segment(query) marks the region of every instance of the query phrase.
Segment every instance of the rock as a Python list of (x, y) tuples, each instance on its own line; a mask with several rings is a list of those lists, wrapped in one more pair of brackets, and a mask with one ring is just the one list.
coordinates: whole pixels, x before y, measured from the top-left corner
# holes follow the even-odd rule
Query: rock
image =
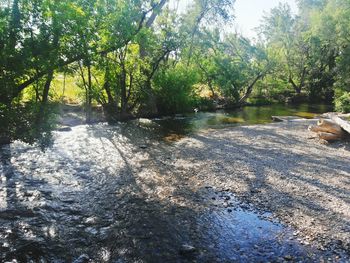
[(98, 219), (97, 217), (89, 217), (85, 219), (84, 222), (86, 225), (93, 225), (97, 223)]
[(62, 126), (60, 127), (56, 130), (63, 132), (68, 132), (72, 130), (72, 128), (68, 126)]
[(85, 231), (90, 234), (93, 235), (97, 235), (98, 234), (98, 230), (92, 227), (88, 227), (88, 229), (87, 227)]
[(283, 122), (283, 119), (278, 116), (271, 116), (271, 119), (275, 122)]
[(190, 245), (186, 244), (182, 245), (179, 251), (180, 254), (186, 256), (192, 255), (197, 251), (196, 248)]
[(285, 257), (284, 255), (284, 259), (288, 261), (294, 260), (292, 259), (294, 258), (290, 255), (286, 255)]

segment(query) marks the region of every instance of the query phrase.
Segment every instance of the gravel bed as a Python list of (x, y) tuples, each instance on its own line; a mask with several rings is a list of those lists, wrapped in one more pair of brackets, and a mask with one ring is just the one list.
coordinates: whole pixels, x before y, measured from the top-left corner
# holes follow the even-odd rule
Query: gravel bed
[(178, 167), (185, 167), (195, 175), (193, 184), (198, 187), (209, 186), (230, 190), (240, 199), (253, 205), (264, 211), (268, 211), (283, 222), (296, 228), (299, 236), (303, 237), (305, 243), (315, 242), (320, 249), (343, 249), (350, 254), (350, 146), (348, 142), (338, 142), (327, 145), (313, 138), (311, 133), (307, 131), (308, 125), (314, 124), (317, 120), (296, 120), (265, 125), (246, 126), (216, 130), (207, 130), (178, 141), (175, 145)]

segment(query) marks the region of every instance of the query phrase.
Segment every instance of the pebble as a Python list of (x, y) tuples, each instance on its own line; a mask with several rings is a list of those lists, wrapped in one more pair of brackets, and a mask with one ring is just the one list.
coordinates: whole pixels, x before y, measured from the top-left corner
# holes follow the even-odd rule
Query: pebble
[(185, 245), (182, 245), (179, 251), (181, 255), (190, 255), (196, 252), (197, 251), (195, 247), (187, 244), (183, 244)]

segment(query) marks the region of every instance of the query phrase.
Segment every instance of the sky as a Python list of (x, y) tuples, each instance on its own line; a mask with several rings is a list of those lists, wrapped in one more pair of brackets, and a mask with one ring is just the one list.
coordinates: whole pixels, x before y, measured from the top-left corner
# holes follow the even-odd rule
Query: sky
[(288, 3), (291, 8), (293, 13), (297, 13), (297, 7), (296, 0), (236, 0), (235, 7), (235, 22), (237, 25), (237, 30), (247, 37), (252, 38), (256, 37), (256, 34), (253, 29), (259, 26), (261, 20), (264, 14), (264, 12), (268, 12), (279, 4), (279, 2), (284, 3)]
[[(265, 12), (269, 12), (273, 8), (277, 6), (280, 2), (289, 4), (291, 8), (293, 13), (297, 13), (297, 7), (296, 0), (236, 0), (234, 7), (235, 21), (236, 26), (235, 31), (237, 30), (245, 36), (252, 39), (257, 36), (253, 29), (260, 25), (259, 24)], [(187, 6), (193, 2), (193, 0), (170, 0), (170, 4), (173, 8), (178, 5), (180, 12), (185, 10)]]

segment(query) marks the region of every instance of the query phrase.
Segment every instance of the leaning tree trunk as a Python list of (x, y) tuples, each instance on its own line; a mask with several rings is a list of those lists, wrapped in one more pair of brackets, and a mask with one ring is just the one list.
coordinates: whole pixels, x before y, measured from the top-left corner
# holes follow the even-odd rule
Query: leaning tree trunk
[[(158, 110), (156, 101), (156, 97), (153, 90), (152, 89), (151, 82), (152, 76), (154, 73), (149, 71), (149, 70), (144, 69), (143, 72), (147, 77), (147, 79), (144, 84), (144, 87), (143, 87), (147, 97), (146, 106), (148, 112), (147, 115), (154, 116), (158, 114)], [(146, 22), (145, 26), (147, 29), (152, 27), (156, 19), (160, 13), (167, 2), (169, 0), (161, 0), (154, 9), (151, 15)], [(148, 53), (145, 47), (144, 43), (140, 42), (140, 50), (139, 52), (141, 60), (145, 58), (148, 54)]]
[(44, 85), (42, 100), (42, 104), (45, 105), (47, 104), (48, 100), (49, 92), (52, 81), (53, 80), (54, 72), (53, 70), (49, 70), (51, 71), (48, 73), (46, 81)]
[(239, 103), (240, 105), (245, 103), (245, 102), (249, 97), (251, 94), (253, 90), (253, 88), (256, 83), (259, 79), (263, 77), (263, 74), (261, 73), (260, 72), (249, 86), (248, 86), (246, 91), (244, 95), (240, 98)]

